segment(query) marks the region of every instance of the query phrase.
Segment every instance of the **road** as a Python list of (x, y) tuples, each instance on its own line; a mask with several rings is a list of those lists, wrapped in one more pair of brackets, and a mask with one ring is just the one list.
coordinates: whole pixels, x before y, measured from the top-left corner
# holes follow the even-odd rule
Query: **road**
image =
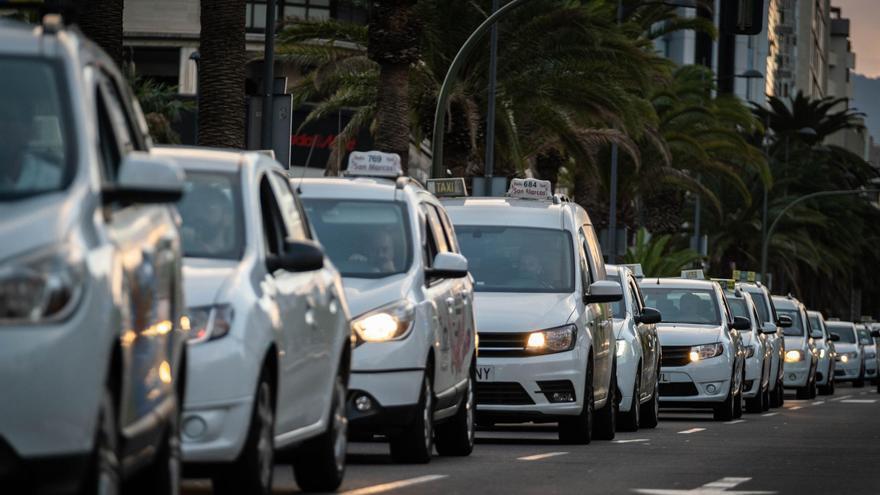
[[(349, 495), (370, 495), (384, 493), (415, 494), (625, 494), (712, 494), (723, 493), (746, 494), (879, 494), (880, 490), (880, 399), (874, 387), (859, 389), (839, 385), (836, 395), (799, 402), (789, 395), (783, 408), (725, 423), (712, 421), (711, 414), (695, 412), (663, 412), (658, 429), (618, 434), (615, 442), (595, 442), (588, 446), (559, 445), (554, 428), (537, 425), (500, 427), (478, 433), (478, 444), (470, 458), (434, 458), (429, 465), (392, 465), (384, 443), (355, 443), (350, 446), (346, 479), (340, 491)], [(276, 495), (297, 492), (288, 466), (276, 468)], [(210, 493), (208, 481), (187, 480), (185, 494)]]

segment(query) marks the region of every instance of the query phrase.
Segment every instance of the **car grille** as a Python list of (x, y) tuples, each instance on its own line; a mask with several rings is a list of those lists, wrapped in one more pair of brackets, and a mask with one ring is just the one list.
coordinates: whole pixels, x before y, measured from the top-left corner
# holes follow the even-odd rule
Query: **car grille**
[(696, 396), (698, 392), (695, 386), (692, 382), (679, 382), (675, 383), (665, 383), (659, 385), (659, 390), (660, 396), (671, 397)]
[(525, 351), (526, 344), (528, 340), (528, 333), (479, 333), (479, 347), (478, 351), (480, 357), (519, 357), (531, 355)]
[(524, 388), (518, 382), (478, 382), (476, 389), (476, 398), (477, 404), (492, 405), (530, 405), (535, 403)]
[(677, 367), (684, 366), (690, 363), (690, 359), (689, 354), (691, 350), (691, 346), (662, 346), (662, 354), (661, 365), (664, 367)]

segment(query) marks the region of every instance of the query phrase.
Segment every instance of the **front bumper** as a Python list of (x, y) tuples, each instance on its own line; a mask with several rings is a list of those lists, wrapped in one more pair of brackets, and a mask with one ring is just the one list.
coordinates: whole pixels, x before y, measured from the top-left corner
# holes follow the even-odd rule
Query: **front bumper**
[(752, 357), (745, 360), (745, 378), (746, 382), (743, 386), (743, 397), (748, 398), (755, 398), (762, 388), (763, 372), (763, 364), (762, 357), (758, 356), (757, 353)]
[(806, 386), (810, 379), (811, 368), (812, 364), (810, 360), (804, 360), (796, 362), (788, 362), (784, 363), (784, 368), (783, 383), (785, 388), (796, 388)]
[[(353, 371), (350, 377), (347, 414), (349, 421), (349, 429), (354, 433), (386, 433), (400, 429), (411, 423), (418, 407), (424, 373), (423, 369), (383, 372), (367, 372)], [(366, 410), (358, 410), (354, 403), (360, 396), (366, 396), (369, 400), (370, 408)]]
[(869, 379), (877, 378), (878, 374), (878, 365), (876, 357), (871, 358), (866, 358), (865, 371), (865, 377)]
[(688, 364), (684, 366), (670, 366), (661, 368), (660, 398), (660, 406), (680, 407), (684, 406), (699, 407), (705, 405), (712, 405), (725, 401), (731, 386), (731, 378), (733, 374), (732, 363), (725, 357), (719, 357)]
[(826, 356), (825, 358), (820, 358), (819, 363), (817, 369), (817, 385), (824, 386), (830, 384), (831, 375), (833, 374), (834, 364), (830, 358)]
[(861, 359), (850, 359), (845, 363), (839, 360), (839, 357), (835, 364), (835, 380), (839, 382), (854, 381), (859, 380), (861, 373)]

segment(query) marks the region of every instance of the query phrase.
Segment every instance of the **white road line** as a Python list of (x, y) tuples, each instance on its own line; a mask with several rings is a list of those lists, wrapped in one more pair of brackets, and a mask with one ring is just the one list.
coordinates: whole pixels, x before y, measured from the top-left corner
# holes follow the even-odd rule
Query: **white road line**
[(811, 404), (814, 406), (816, 406), (821, 405), (825, 403), (825, 401), (816, 401)]
[(780, 414), (777, 412), (769, 412), (771, 413), (766, 413), (761, 416), (765, 417), (770, 417)]
[(742, 423), (743, 423), (747, 420), (742, 419), (738, 419), (736, 420), (730, 421), (723, 423), (725, 424), (732, 425)]
[(376, 485), (355, 489), (343, 492), (339, 495), (373, 495), (428, 482), (434, 481), (448, 477), (448, 475), (427, 475), (418, 477)]
[(539, 454), (528, 456), (520, 457), (516, 460), (525, 461), (533, 461), (540, 460), (552, 457), (560, 456), (569, 454), (567, 452), (553, 452), (549, 453)]
[(848, 400), (842, 400), (841, 403), (858, 404), (872, 404), (877, 402), (877, 399), (850, 399)]
[(846, 399), (852, 397), (852, 395), (843, 395), (845, 396), (838, 397), (831, 399), (828, 400), (830, 401), (841, 401)]
[(705, 428), (693, 428), (691, 429), (677, 432), (680, 434), (691, 434), (699, 432), (704, 431), (707, 429)]
[(794, 406), (787, 409), (793, 411), (797, 410), (802, 409), (803, 406)]
[(688, 490), (674, 489), (635, 489), (634, 492), (646, 495), (677, 495), (681, 494), (700, 495), (713, 495), (729, 493), (741, 495), (745, 494), (750, 495), (768, 495), (776, 493), (771, 491), (741, 491), (739, 490), (730, 492), (726, 491), (735, 487), (752, 479), (748, 477), (726, 477), (721, 479), (701, 486), (697, 488)]
[(615, 440), (611, 442), (613, 443), (620, 444), (633, 443), (642, 442), (646, 442), (651, 441), (648, 439), (627, 439), (623, 440)]

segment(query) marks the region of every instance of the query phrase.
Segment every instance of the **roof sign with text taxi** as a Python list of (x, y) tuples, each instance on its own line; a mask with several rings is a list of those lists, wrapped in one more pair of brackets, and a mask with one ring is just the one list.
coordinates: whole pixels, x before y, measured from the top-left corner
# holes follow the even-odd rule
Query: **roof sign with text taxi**
[(552, 199), (552, 190), (550, 181), (534, 179), (512, 179), (507, 194), (508, 197), (523, 199), (544, 200)]
[(736, 287), (736, 280), (732, 279), (711, 278), (711, 280), (716, 282), (720, 284), (722, 288), (728, 291), (735, 291)]
[(759, 281), (760, 277), (758, 277), (757, 273), (753, 271), (733, 270), (732, 274), (732, 278), (738, 281), (754, 283)]
[(457, 178), (441, 178), (427, 179), (425, 184), (428, 191), (438, 197), (467, 197), (467, 190), (464, 178), (459, 177)]
[(638, 280), (644, 278), (644, 274), (641, 263), (636, 263), (634, 264), (622, 264), (621, 266), (629, 269)]
[(345, 176), (376, 177), (396, 178), (402, 176), (401, 159), (399, 155), (392, 153), (386, 153), (378, 151), (369, 151), (365, 152), (355, 151), (350, 154)]
[(680, 278), (684, 279), (697, 280), (705, 280), (705, 276), (702, 269), (694, 269), (690, 270), (682, 270)]

